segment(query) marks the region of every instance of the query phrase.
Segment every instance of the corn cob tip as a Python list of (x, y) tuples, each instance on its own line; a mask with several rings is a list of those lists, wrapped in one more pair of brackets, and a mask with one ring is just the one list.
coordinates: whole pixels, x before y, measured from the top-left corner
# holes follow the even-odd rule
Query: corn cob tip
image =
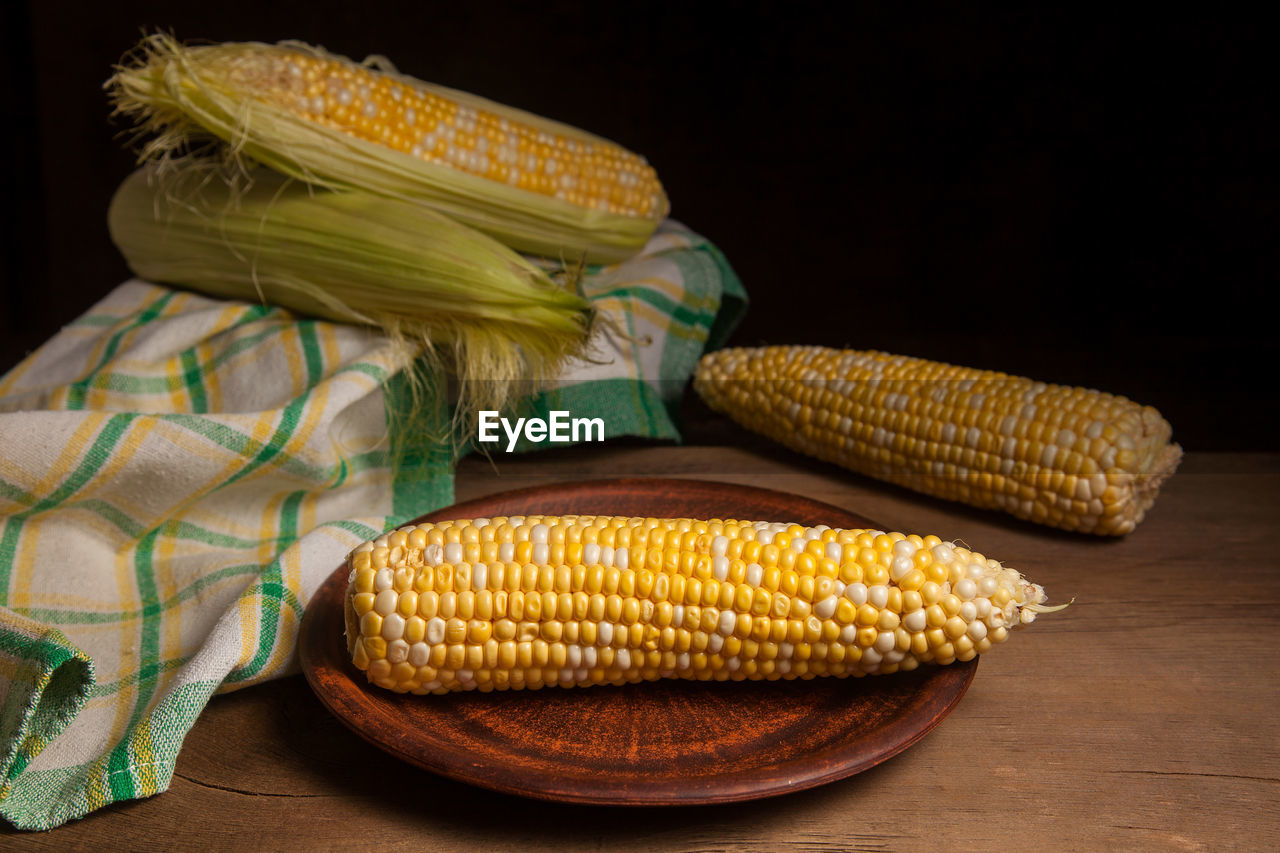
[(377, 686), (414, 693), (618, 684), (663, 678), (726, 681), (884, 674), (974, 658), (1047, 611), (1044, 589), (984, 555), (937, 537), (748, 521), (572, 516), (525, 516), (410, 525), (363, 544), (351, 552), (345, 608), (347, 640), (353, 663)]

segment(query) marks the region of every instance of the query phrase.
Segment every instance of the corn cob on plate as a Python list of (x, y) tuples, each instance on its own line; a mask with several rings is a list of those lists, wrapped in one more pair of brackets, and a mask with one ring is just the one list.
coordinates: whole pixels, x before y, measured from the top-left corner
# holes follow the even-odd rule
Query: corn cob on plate
[[(426, 582), (391, 571), (391, 587), (371, 591), (376, 601), (354, 600), (368, 580), (345, 564), (326, 584), (307, 611), (302, 638), (303, 669), (323, 702), (364, 738), (418, 765), (489, 788), (560, 800), (638, 805), (748, 799), (819, 784), (861, 771), (907, 747), (937, 724), (962, 697), (977, 664), (973, 657), (1041, 607), (1042, 591), (999, 568), (994, 590), (983, 579), (957, 576), (956, 603), (939, 595), (926, 571), (923, 578), (906, 576), (917, 568), (877, 556), (864, 567), (856, 560), (866, 543), (858, 544), (843, 563), (848, 583), (832, 575), (830, 558), (840, 534), (820, 530), (803, 548), (778, 548), (780, 561), (760, 534), (770, 528), (750, 528), (754, 535), (726, 542), (707, 579), (714, 580), (717, 569), (726, 568), (724, 587), (751, 565), (767, 576), (744, 595), (745, 620), (725, 592), (724, 609), (683, 604), (684, 614), (675, 610), (670, 582), (688, 559), (654, 586), (663, 587), (667, 600), (649, 606), (633, 597), (649, 580), (628, 566), (616, 579), (601, 571), (601, 590), (616, 583), (632, 595), (581, 602), (584, 619), (567, 621), (547, 607), (534, 617), (532, 598), (551, 599), (536, 593), (516, 597), (491, 571), (462, 570), (470, 596), (453, 588), (424, 603)], [(647, 515), (790, 517), (810, 526), (821, 519), (839, 528), (875, 528), (869, 521), (839, 509), (774, 491), (695, 481), (622, 480), (525, 490), (447, 509), (391, 536), (404, 551), (421, 538), (454, 528), (460, 539), (485, 539), (484, 528), (435, 524), (455, 517), (526, 518), (536, 509), (559, 514), (570, 508), (611, 516), (598, 530), (663, 530), (673, 543), (687, 532), (646, 522)], [(547, 523), (547, 543), (531, 523), (519, 557), (582, 561), (582, 555), (557, 541), (570, 524)], [(478, 580), (504, 587), (507, 617), (514, 597), (531, 607), (504, 626), (492, 608), (493, 595), (476, 610)], [(804, 619), (772, 618), (775, 601), (753, 591), (777, 582)], [(656, 681), (635, 688), (491, 690), (498, 682), (507, 687)], [(468, 544), (462, 541), (442, 545), (431, 573), (433, 585), (447, 557), (466, 557)], [(810, 678), (819, 672), (857, 674), (915, 669), (882, 678)], [(392, 547), (374, 557), (377, 546), (356, 550), (351, 562), (390, 560)], [(783, 684), (694, 683), (738, 679), (795, 679)], [(529, 571), (531, 586), (554, 584), (556, 572)], [(405, 618), (399, 611), (402, 594), (415, 591), (415, 614)], [(376, 596), (390, 590), (398, 607), (383, 616)], [(936, 601), (903, 613), (923, 588)], [(694, 629), (657, 625), (679, 615)], [(773, 640), (766, 630), (797, 631), (797, 637)], [(437, 609), (420, 627), (418, 605)], [(823, 604), (839, 588), (837, 597), (853, 605)], [(637, 513), (638, 525), (610, 514)], [(985, 594), (984, 618), (971, 613)], [(886, 536), (881, 546), (915, 540)], [(793, 530), (777, 530), (773, 538), (782, 543)], [(458, 624), (458, 605), (473, 618)], [(911, 635), (932, 647), (911, 648)], [(447, 545), (458, 544), (463, 554), (445, 553)], [(405, 691), (436, 692), (444, 695), (410, 696)], [(940, 548), (942, 543), (921, 539), (921, 546)], [(453, 612), (440, 626), (441, 606)], [(832, 627), (845, 618), (852, 631)], [(759, 565), (774, 559), (790, 568)], [(582, 570), (584, 590), (595, 585)], [(682, 591), (687, 601), (692, 588), (687, 579)], [(972, 620), (962, 626), (950, 620), (967, 616)]]

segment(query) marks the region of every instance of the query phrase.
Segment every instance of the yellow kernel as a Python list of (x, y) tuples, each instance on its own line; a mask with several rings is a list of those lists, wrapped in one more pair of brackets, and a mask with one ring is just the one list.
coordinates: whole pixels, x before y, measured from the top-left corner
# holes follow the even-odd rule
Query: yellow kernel
[(875, 607), (867, 602), (857, 607), (854, 623), (860, 627), (873, 626), (879, 621), (880, 615), (880, 611)]
[(472, 619), (467, 624), (467, 631), (466, 638), (469, 643), (478, 644), (483, 644), (489, 639), (492, 633), (492, 626), (490, 622), (480, 619)]
[(886, 567), (877, 564), (866, 568), (864, 572), (864, 581), (868, 586), (875, 585), (882, 585), (887, 584), (890, 578), (889, 572)]
[(834, 615), (835, 621), (842, 625), (854, 623), (856, 618), (857, 608), (851, 601), (842, 596), (838, 601)]
[[(372, 569), (366, 568), (362, 570), (358, 570), (353, 586), (357, 593), (368, 593), (373, 591), (374, 578), (376, 574)], [(362, 554), (356, 556), (366, 556), (368, 555)]]

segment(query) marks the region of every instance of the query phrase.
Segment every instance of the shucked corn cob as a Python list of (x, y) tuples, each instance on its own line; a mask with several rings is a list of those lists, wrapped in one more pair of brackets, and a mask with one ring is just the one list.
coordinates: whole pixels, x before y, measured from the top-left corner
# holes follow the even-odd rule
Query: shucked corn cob
[(360, 64), (300, 43), (230, 43), (188, 48), (167, 35), (149, 37), (108, 83), (119, 112), (134, 116), (141, 128), (157, 135), (143, 150), (143, 157), (165, 157), (209, 136), (286, 175), (331, 188), (356, 188), (429, 205), (520, 250), (576, 261), (582, 253), (591, 262), (618, 261), (640, 249), (669, 208), (654, 169), (642, 158), (601, 137), (512, 108), (395, 73), (383, 58)]
[(1156, 410), (1104, 392), (1053, 385), (1013, 376), (872, 351), (842, 351), (820, 347), (780, 346), (721, 350), (704, 357), (695, 373), (694, 388), (711, 408), (727, 413), (740, 424), (803, 452), (859, 472), (940, 497), (1003, 510), (1024, 519), (1081, 532), (1120, 535), (1134, 530), (1181, 459), (1181, 447), (1170, 443), (1171, 427)]
[(720, 681), (885, 673), (972, 659), (1045, 610), (1043, 589), (982, 555), (929, 536), (740, 521), (577, 516), (530, 516), (431, 523), (401, 528), (355, 549), (349, 557), (349, 587), (345, 602), (346, 636), (354, 664), (375, 684), (399, 692), (416, 693), (615, 684), (670, 677)]

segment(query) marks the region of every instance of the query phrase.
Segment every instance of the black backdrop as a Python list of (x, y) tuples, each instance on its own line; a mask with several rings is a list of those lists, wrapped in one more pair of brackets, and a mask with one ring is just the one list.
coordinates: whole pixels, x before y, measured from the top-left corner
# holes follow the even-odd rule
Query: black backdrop
[(6, 369), (128, 275), (104, 229), (106, 201), (133, 162), (115, 137), (100, 83), (145, 27), (205, 41), (303, 39), (351, 57), (383, 52), (408, 74), (476, 93), (592, 130), (646, 155), (664, 178), (676, 217), (721, 245), (746, 285), (754, 303), (735, 344), (803, 342), (888, 350), (1110, 390), (1160, 407), (1188, 449), (1275, 449), (1280, 411), (1272, 373), (1277, 353), (1272, 314), (1260, 301), (1275, 276), (1276, 181), (1262, 163), (1275, 149), (1274, 97), (1267, 96), (1262, 23), (1224, 14), (1029, 11), (907, 4), (854, 12), (842, 4), (411, 3), (311, 2), (9, 2), (3, 5), (5, 131), (0, 137), (6, 207), (21, 214), (5, 231), (0, 370)]

